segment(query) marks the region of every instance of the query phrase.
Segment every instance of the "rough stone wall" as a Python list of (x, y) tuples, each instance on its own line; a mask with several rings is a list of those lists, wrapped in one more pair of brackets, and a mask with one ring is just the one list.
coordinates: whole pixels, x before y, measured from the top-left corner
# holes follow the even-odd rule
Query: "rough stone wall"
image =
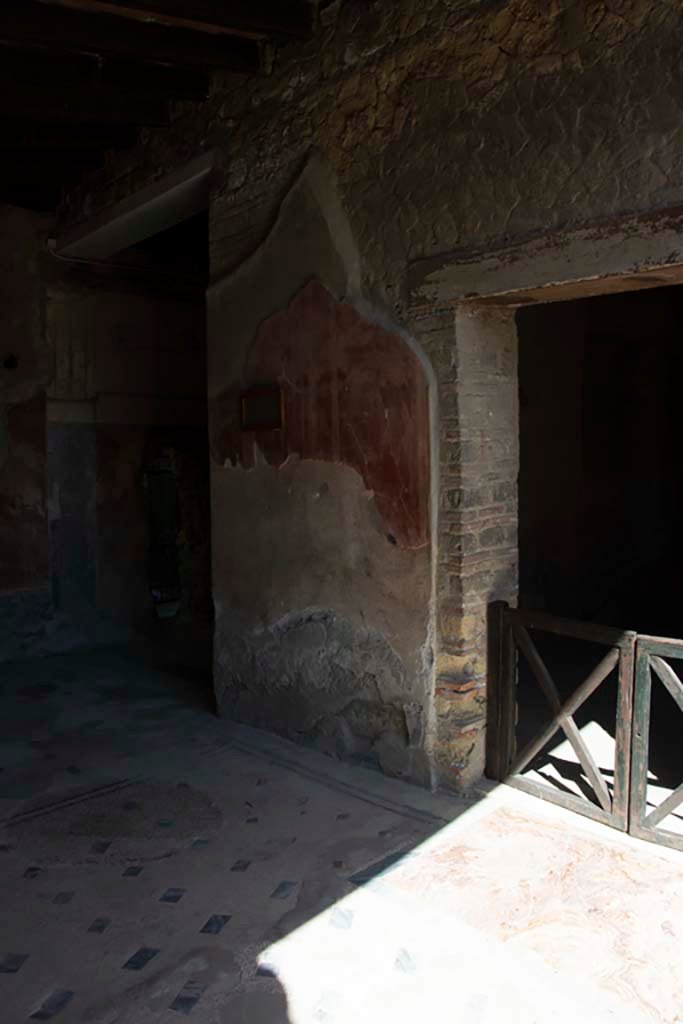
[(517, 495), (518, 449), (517, 339), (514, 316), (508, 311), (461, 308), (455, 315), (454, 380), (442, 402), (440, 426), (441, 452), (440, 530), (437, 575), (438, 614), (435, 712), (436, 716), (435, 755), (440, 766), (441, 777), (456, 785), (466, 784), (484, 773), (485, 753), (487, 649), (487, 606), (494, 600), (515, 601), (517, 584)]
[[(512, 334), (496, 329), (478, 353), (465, 323), (421, 296), (419, 308), (410, 306), (407, 283), (456, 252), (462, 260), (529, 237), (679, 204), (683, 196), (683, 151), (679, 111), (682, 80), (683, 13), (678, 2), (642, 0), (427, 0), (418, 6), (411, 0), (349, 0), (329, 6), (319, 38), (281, 50), (273, 75), (257, 82), (230, 75), (217, 78), (211, 99), (201, 106), (179, 105), (170, 131), (143, 131), (137, 153), (111, 157), (105, 167), (67, 197), (60, 216), (64, 224), (82, 219), (212, 146), (219, 152), (211, 209), (211, 267), (214, 280), (237, 278), (276, 228), (310, 152), (320, 152), (335, 183), (354, 253), (354, 274), (341, 274), (333, 245), (311, 247), (300, 224), (319, 215), (314, 202), (292, 223), (287, 272), (268, 260), (262, 295), (217, 304), (209, 334), (230, 328), (230, 340), (253, 337), (260, 323), (289, 302), (309, 276), (317, 276), (339, 298), (348, 296), (422, 344), (438, 381), (438, 488), (438, 544), (432, 558), (429, 613), (422, 632), (433, 661), (426, 741), (443, 782), (468, 785), (481, 770), (485, 695), (483, 607), (489, 597), (514, 597), (515, 450), (514, 357)], [(226, 354), (209, 375), (218, 390), (235, 377)], [(426, 675), (411, 682), (414, 693), (424, 692)], [(341, 237), (338, 218), (332, 239)]]
[(343, 198), (363, 257), (367, 286), (391, 308), (400, 301), (406, 261), (454, 250), (482, 250), (515, 238), (681, 202), (681, 161), (679, 105), (682, 71), (679, 59), (683, 22), (680, 5), (672, 0), (543, 0), (425, 0), (416, 11), (414, 0), (349, 0), (329, 7), (320, 36), (305, 45), (292, 45), (279, 52), (274, 74), (260, 82), (229, 75), (217, 80), (209, 103), (178, 105), (174, 131), (142, 133), (140, 155), (112, 155), (108, 166), (67, 197), (62, 216), (77, 220), (213, 145), (224, 153), (212, 211), (212, 265), (214, 276), (240, 263), (266, 235), (277, 207), (311, 148), (321, 148), (338, 174)]

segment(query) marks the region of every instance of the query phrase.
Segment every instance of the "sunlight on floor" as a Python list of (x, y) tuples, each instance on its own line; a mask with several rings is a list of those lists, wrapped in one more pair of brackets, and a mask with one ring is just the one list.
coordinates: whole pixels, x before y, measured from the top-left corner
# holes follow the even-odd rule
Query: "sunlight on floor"
[[(286, 990), (291, 1024), (317, 1021), (341, 1024), (362, 1021), (413, 1022), (418, 1014), (485, 1024), (580, 1021), (675, 1022), (683, 1001), (683, 980), (677, 967), (683, 926), (683, 883), (678, 860), (623, 837), (604, 836), (605, 829), (505, 787), (500, 788), (384, 873), (268, 949), (260, 957), (261, 970), (272, 971)], [(644, 874), (659, 879), (652, 890), (638, 885)], [(664, 957), (657, 954), (657, 945), (668, 951)]]
[[(648, 814), (662, 803), (674, 792), (671, 787), (663, 786), (656, 775), (650, 770), (648, 774), (647, 799)], [(683, 805), (679, 805), (676, 809), (661, 821), (657, 827), (661, 830), (665, 830), (683, 836)]]
[[(549, 749), (542, 760), (536, 762), (534, 768), (523, 773), (524, 778), (548, 785), (559, 791), (572, 794), (584, 799), (588, 798), (595, 802), (590, 784), (569, 741), (560, 732), (557, 745)], [(581, 728), (581, 736), (604, 777), (611, 793), (613, 783), (615, 752), (615, 739), (597, 721), (591, 721)], [(672, 787), (661, 784), (657, 775), (650, 770), (648, 776), (647, 804), (650, 811), (656, 808), (673, 792)], [(683, 811), (679, 807), (659, 824), (661, 828), (683, 836)]]
[[(554, 786), (561, 791), (584, 797), (591, 792), (590, 784), (586, 780), (574, 749), (560, 731), (557, 745), (549, 750), (542, 763), (538, 762), (535, 769), (524, 773), (525, 778)], [(611, 790), (614, 772), (615, 746), (614, 738), (597, 721), (592, 721), (580, 729), (582, 737)]]

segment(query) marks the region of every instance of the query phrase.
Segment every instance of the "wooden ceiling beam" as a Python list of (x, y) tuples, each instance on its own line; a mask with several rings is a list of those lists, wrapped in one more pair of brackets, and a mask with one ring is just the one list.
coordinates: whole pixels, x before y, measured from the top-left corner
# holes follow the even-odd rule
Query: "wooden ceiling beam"
[(226, 0), (39, 0), (44, 4), (56, 5), (94, 13), (114, 13), (120, 16), (170, 26), (188, 27), (205, 32), (221, 32), (260, 38), (273, 37), (300, 37), (309, 35), (313, 30), (317, 15), (317, 2), (313, 0), (290, 0), (286, 3), (281, 0)]
[(51, 121), (69, 124), (126, 125), (166, 125), (169, 121), (168, 103), (162, 98), (142, 97), (138, 94), (126, 95), (94, 90), (86, 91), (72, 89), (46, 88), (39, 85), (31, 89), (11, 89), (0, 73), (0, 118), (16, 122), (21, 121), (40, 122)]
[(81, 147), (46, 147), (42, 149), (37, 147), (26, 148), (18, 147), (12, 147), (1, 145), (0, 150), (4, 170), (20, 168), (29, 169), (34, 168), (38, 170), (42, 168), (44, 174), (48, 176), (54, 173), (59, 178), (61, 168), (80, 169), (97, 167), (102, 163), (104, 147), (98, 148), (85, 145)]
[(136, 93), (172, 99), (203, 100), (209, 94), (209, 76), (204, 73), (159, 65), (150, 65), (132, 61), (102, 59), (95, 56), (53, 52), (39, 48), (20, 48), (0, 44), (0, 81), (10, 83), (12, 91), (35, 88), (39, 84), (47, 90), (64, 88), (81, 89), (101, 89), (131, 94)]
[(104, 60), (99, 62), (98, 83), (100, 87), (120, 90), (128, 93), (139, 92), (144, 95), (151, 94), (164, 95), (171, 99), (183, 99), (199, 101), (207, 98), (210, 90), (210, 77), (207, 73), (162, 65), (149, 65), (133, 62)]
[(58, 204), (65, 186), (70, 183), (70, 179), (63, 180), (55, 174), (51, 176), (31, 168), (4, 169), (0, 168), (0, 201), (26, 209), (42, 212), (53, 211)]
[(86, 133), (82, 125), (65, 122), (58, 124), (29, 123), (22, 121), (0, 120), (0, 154), (17, 152), (49, 155), (54, 152), (68, 150), (81, 152), (100, 151), (111, 148), (122, 148), (134, 145), (137, 137), (135, 126), (119, 125), (98, 125), (88, 124)]
[(50, 186), (46, 187), (42, 184), (24, 180), (20, 182), (10, 181), (3, 181), (0, 176), (0, 203), (39, 213), (51, 213), (61, 201), (62, 187)]
[[(3, 166), (0, 172), (0, 177), (4, 178), (13, 177), (20, 178), (24, 176), (33, 177), (37, 180), (44, 180), (46, 184), (53, 182), (58, 183), (68, 177), (79, 176), (83, 168), (81, 156), (78, 152), (65, 151), (57, 154), (52, 154), (49, 166), (36, 162), (32, 154), (15, 153), (11, 155), (3, 154)], [(96, 166), (101, 160), (102, 154), (88, 153), (88, 166)]]
[(0, 4), (0, 42), (15, 46), (39, 47), (49, 50), (142, 61), (149, 63), (204, 70), (227, 69), (254, 74), (262, 71), (261, 43), (254, 40), (171, 27), (152, 22), (137, 22), (112, 14), (98, 14), (34, 0), (3, 0)]

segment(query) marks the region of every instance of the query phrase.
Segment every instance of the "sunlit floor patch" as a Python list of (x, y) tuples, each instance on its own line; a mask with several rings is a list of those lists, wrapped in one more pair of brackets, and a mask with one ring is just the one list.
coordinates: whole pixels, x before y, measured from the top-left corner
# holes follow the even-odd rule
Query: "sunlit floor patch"
[(683, 937), (683, 875), (677, 855), (649, 848), (564, 812), (504, 787), (398, 862), (391, 864), (337, 904), (263, 952), (262, 959), (286, 991), (291, 1024), (320, 1021), (341, 1024), (367, 1020), (400, 1023), (422, 1018), (497, 1024), (591, 1021), (628, 1023), (683, 1020), (683, 973), (680, 969), (680, 950)]

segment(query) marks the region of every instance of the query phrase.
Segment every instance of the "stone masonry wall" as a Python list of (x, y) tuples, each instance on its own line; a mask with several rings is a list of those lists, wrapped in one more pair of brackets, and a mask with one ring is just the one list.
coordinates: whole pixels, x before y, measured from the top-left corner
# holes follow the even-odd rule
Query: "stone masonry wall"
[(466, 786), (481, 773), (485, 699), (484, 607), (489, 598), (515, 596), (516, 446), (515, 354), (512, 328), (499, 322), (474, 326), (465, 312), (408, 306), (407, 272), (417, 261), (476, 258), (501, 245), (571, 228), (679, 205), (683, 198), (683, 123), (681, 119), (683, 12), (674, 0), (423, 0), (347, 0), (326, 9), (318, 38), (280, 51), (273, 75), (256, 81), (232, 75), (218, 76), (208, 103), (178, 105), (170, 131), (143, 131), (137, 152), (116, 155), (66, 198), (59, 218), (64, 225), (82, 220), (211, 147), (219, 153), (211, 205), (211, 269), (215, 282), (242, 265), (266, 238), (291, 187), (313, 150), (323, 155), (347, 216), (360, 264), (357, 295), (423, 346), (437, 378), (440, 481), (431, 481), (439, 522), (432, 588), (436, 617), (433, 629), (434, 700), (428, 742), (442, 782)]
[(433, 364), (439, 381), (438, 452), (438, 530), (434, 586), (436, 602), (434, 692), (431, 750), (439, 781), (455, 788), (465, 788), (483, 774), (485, 757), (487, 607), (492, 600), (515, 601), (517, 586), (517, 480), (518, 456), (517, 339), (513, 313), (494, 309), (482, 311), (472, 307), (456, 311), (452, 308), (415, 315), (415, 335)]

